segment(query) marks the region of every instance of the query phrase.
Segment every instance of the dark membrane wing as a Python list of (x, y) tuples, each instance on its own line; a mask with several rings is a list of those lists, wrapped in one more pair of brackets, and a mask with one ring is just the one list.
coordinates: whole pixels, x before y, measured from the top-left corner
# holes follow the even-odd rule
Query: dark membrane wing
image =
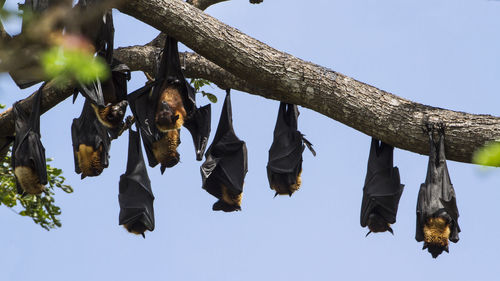
[(362, 227), (367, 227), (370, 216), (376, 216), (383, 219), (383, 224), (392, 224), (396, 222), (396, 218), (399, 201), (402, 194), (404, 185), (400, 183), (399, 171), (397, 167), (393, 167), (393, 147), (389, 145), (372, 138), (372, 139), (365, 181), (365, 185), (363, 189), (363, 195), (361, 211), (361, 217), (360, 222)]
[(196, 160), (201, 161), (207, 145), (211, 129), (211, 105), (209, 104), (195, 110), (194, 114), (188, 119), (184, 122), (184, 126), (188, 129), (192, 136), (195, 149), (196, 156)]
[(281, 194), (287, 194), (291, 196), (301, 185), (300, 175), (302, 170), (302, 154), (305, 148), (305, 143), (310, 148), (311, 152), (315, 153), (311, 145), (297, 129), (297, 125), (299, 113), (297, 106), (292, 104), (281, 102), (279, 108), (277, 120), (275, 125), (273, 142), (269, 151), (269, 158), (267, 166), (267, 174), (270, 188), (276, 190), (276, 195)]
[(148, 161), (150, 167), (155, 167), (158, 163), (153, 152), (153, 142), (157, 141), (162, 137), (162, 133), (156, 128), (154, 121), (155, 116), (154, 115), (155, 110), (154, 103), (150, 97), (151, 90), (159, 83), (155, 81), (129, 94), (127, 99), (141, 134)]
[[(443, 251), (448, 251), (448, 240), (456, 243), (459, 239), (460, 228), (458, 224), (458, 209), (456, 203), (456, 198), (454, 189), (450, 179), (446, 163), (444, 140), (444, 129), (443, 127), (438, 131), (439, 137), (438, 143), (435, 143), (433, 136), (433, 129), (428, 128), (430, 148), (428, 168), (425, 183), (422, 184), (419, 191), (416, 214), (417, 214), (415, 239), (419, 242), (424, 241), (424, 250), (426, 247), (435, 259)], [(449, 228), (449, 235), (443, 230), (435, 223), (440, 220), (445, 223), (447, 228)], [(426, 234), (426, 228), (433, 231)]]
[[(47, 176), (46, 165), (45, 150), (40, 140), (40, 107), (42, 96), (42, 90), (45, 85), (44, 83), (35, 95), (33, 105), (29, 116), (16, 102), (13, 106), (13, 108), (15, 123), (15, 134), (12, 157), (12, 165), (15, 172), (17, 167), (27, 167), (33, 170), (40, 184), (43, 185), (47, 184)], [(20, 186), (16, 176), (16, 184), (18, 192), (22, 193), (23, 190)]]
[(154, 198), (142, 153), (139, 133), (129, 129), (129, 145), (127, 167), (126, 173), (120, 176), (119, 191), (119, 202), (120, 206), (119, 225), (125, 225), (128, 230), (141, 235), (146, 230), (153, 231), (155, 226), (153, 202)]
[[(234, 132), (232, 125), (232, 116), (229, 89), (227, 93), (224, 103), (216, 134), (212, 143), (206, 153), (206, 160), (201, 167), (201, 172), (203, 183), (203, 189), (219, 199), (213, 207), (214, 210), (232, 211), (240, 209), (239, 204), (237, 201), (241, 201), (241, 194), (243, 189), (244, 179), (247, 172), (247, 151), (245, 143), (237, 138)], [(235, 201), (231, 205), (224, 201), (224, 192), (229, 192)], [(234, 198), (239, 196), (238, 200)]]
[(98, 120), (89, 101), (86, 99), (80, 117), (74, 119), (71, 127), (73, 148), (74, 149), (75, 171), (78, 174), (83, 173), (79, 166), (77, 154), (81, 145), (93, 148), (96, 152), (102, 145), (102, 149), (98, 156), (99, 160), (100, 171), (95, 175), (91, 176), (95, 176), (101, 173), (103, 169), (108, 167), (109, 163), (109, 152), (111, 140), (106, 129)]

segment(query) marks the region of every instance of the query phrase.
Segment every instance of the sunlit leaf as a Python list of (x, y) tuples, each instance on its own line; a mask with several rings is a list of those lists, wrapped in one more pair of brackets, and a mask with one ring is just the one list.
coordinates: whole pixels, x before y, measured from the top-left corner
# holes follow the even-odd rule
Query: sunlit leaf
[(490, 166), (500, 166), (500, 142), (492, 142), (487, 144), (481, 148), (475, 151), (473, 155), (473, 163), (481, 165)]

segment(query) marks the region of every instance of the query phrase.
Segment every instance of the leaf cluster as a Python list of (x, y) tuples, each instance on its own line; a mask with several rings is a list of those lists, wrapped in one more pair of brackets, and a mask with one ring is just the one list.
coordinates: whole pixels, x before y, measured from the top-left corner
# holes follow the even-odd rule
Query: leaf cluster
[[(15, 177), (12, 170), (11, 164), (11, 152), (9, 151), (3, 160), (0, 165), (0, 205), (4, 205), (9, 208), (14, 212), (22, 216), (31, 217), (35, 223), (40, 225), (44, 229), (49, 230), (61, 226), (61, 222), (58, 217), (61, 213), (60, 207), (56, 206), (54, 197), (56, 188), (60, 189), (68, 194), (74, 192), (71, 186), (64, 184), (65, 179), (62, 175), (62, 170), (51, 166), (47, 164), (47, 169), (48, 183), (44, 192), (40, 195), (21, 195), (17, 193), (16, 186)], [(52, 160), (49, 157), (48, 162)]]

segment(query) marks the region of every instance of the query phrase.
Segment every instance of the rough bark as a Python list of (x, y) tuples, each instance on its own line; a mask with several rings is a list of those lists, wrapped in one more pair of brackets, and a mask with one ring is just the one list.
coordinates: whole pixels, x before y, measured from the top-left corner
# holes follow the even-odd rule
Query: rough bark
[(487, 115), (477, 115), (437, 108), (412, 102), (323, 67), (299, 59), (286, 53), (278, 51), (198, 10), (179, 0), (143, 0), (141, 1), (126, 1), (119, 9), (123, 12), (136, 18), (174, 37), (207, 59), (259, 88), (267, 89), (266, 97), (302, 105), (341, 122), (355, 129), (382, 140), (399, 148), (422, 154), (427, 154), (429, 145), (426, 137), (422, 132), (422, 126), (427, 121), (444, 123), (447, 127), (446, 136), (446, 146), (448, 159), (470, 163), (473, 151), (488, 141), (500, 139), (500, 118)]

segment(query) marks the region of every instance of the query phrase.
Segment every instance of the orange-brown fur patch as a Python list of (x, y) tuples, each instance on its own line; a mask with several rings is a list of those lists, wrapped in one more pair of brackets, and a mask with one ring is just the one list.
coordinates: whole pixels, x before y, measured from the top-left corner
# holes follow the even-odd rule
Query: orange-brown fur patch
[(127, 224), (124, 224), (123, 227), (129, 232), (138, 235), (143, 235), (147, 229), (146, 228), (143, 224), (138, 225), (138, 223), (135, 223), (131, 225)]
[(423, 233), (424, 231), (424, 241), (428, 243), (428, 244), (437, 245), (444, 247), (448, 246), (448, 241), (450, 233), (450, 229), (449, 225), (446, 220), (440, 217), (434, 218), (432, 217), (427, 220), (427, 222), (424, 226)]
[(84, 144), (80, 144), (78, 148), (77, 155), (78, 163), (79, 167), (82, 172), (82, 177), (91, 176), (97, 176), (101, 173), (104, 168), (102, 165), (101, 154), (103, 149), (102, 144), (96, 151), (92, 146), (88, 146)]
[(107, 121), (106, 118), (107, 114), (110, 112), (112, 105), (107, 106), (103, 108), (99, 108), (99, 107), (93, 104), (91, 104), (93, 109), (94, 109), (95, 114), (98, 119), (100, 123), (109, 128), (113, 128), (114, 126), (114, 125)]
[(172, 159), (177, 157), (177, 148), (180, 143), (180, 136), (178, 130), (171, 130), (166, 133), (161, 139), (153, 143), (153, 153), (155, 157), (158, 162), (163, 164), (167, 163)]
[(301, 181), (301, 171), (297, 177), (296, 182), (296, 183), (289, 186), (285, 186), (280, 183), (274, 183), (272, 186), (271, 184), (271, 189), (275, 190), (278, 195), (291, 195), (292, 194), (300, 188), (302, 182)]
[(222, 185), (221, 186), (222, 198), (221, 198), (224, 202), (228, 204), (228, 205), (241, 207), (242, 195), (244, 193), (242, 193), (235, 195), (230, 192), (226, 186)]
[(184, 122), (184, 120), (187, 114), (183, 104), (182, 98), (177, 88), (170, 86), (161, 92), (160, 98), (158, 102), (157, 113), (161, 108), (162, 101), (166, 101), (169, 106), (171, 107), (174, 112), (174, 115), (178, 115), (179, 117), (174, 124), (170, 124), (165, 126), (159, 126), (157, 123), (157, 128), (162, 132), (167, 132), (171, 130), (175, 130), (181, 128)]
[(38, 176), (35, 172), (31, 167), (23, 166), (19, 166), (15, 168), (14, 173), (16, 177), (19, 184), (24, 191), (29, 194), (40, 194), (45, 188), (45, 186), (41, 184)]

